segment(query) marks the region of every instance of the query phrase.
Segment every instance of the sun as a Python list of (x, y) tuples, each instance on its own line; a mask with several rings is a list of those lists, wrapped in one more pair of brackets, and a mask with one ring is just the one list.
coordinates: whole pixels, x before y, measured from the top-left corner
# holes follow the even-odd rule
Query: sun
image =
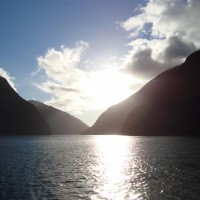
[(87, 90), (90, 94), (92, 96), (97, 100), (100, 107), (104, 107), (104, 108), (118, 103), (123, 100), (129, 96), (133, 93), (133, 91), (130, 86), (133, 84), (134, 80), (131, 76), (127, 74), (122, 72), (117, 68), (110, 68), (91, 73), (90, 80), (88, 87), (88, 90)]

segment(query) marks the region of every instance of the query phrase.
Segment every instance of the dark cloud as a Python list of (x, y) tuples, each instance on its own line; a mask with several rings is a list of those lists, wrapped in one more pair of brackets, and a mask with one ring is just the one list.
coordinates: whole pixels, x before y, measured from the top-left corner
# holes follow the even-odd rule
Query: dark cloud
[(69, 92), (75, 92), (76, 93), (81, 92), (77, 89), (64, 87), (62, 86), (56, 86), (50, 85), (48, 86), (49, 90), (53, 91), (52, 92), (56, 91), (60, 90), (58, 91)]
[(171, 37), (170, 37), (168, 41), (168, 45), (164, 52), (164, 56), (166, 61), (173, 59), (177, 59), (184, 58), (191, 54), (193, 52), (197, 50), (197, 49), (193, 42), (191, 42), (183, 41), (182, 39), (175, 36)]
[(126, 67), (126, 69), (132, 73), (133, 73), (134, 76), (139, 76), (143, 78), (148, 78), (148, 79), (153, 77), (162, 71), (164, 66), (163, 64), (157, 61), (152, 58), (152, 50), (149, 48), (142, 50), (137, 53), (133, 54), (132, 57)]

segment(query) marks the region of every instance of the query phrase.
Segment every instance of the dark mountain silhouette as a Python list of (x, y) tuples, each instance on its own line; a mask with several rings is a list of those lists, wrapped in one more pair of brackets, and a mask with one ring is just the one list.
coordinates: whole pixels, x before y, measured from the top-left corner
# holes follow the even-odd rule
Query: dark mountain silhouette
[(121, 132), (121, 134), (136, 135), (195, 135), (199, 134), (200, 128), (200, 51), (197, 51), (189, 56), (184, 63), (168, 70), (162, 73), (149, 82), (136, 93), (124, 101), (111, 107), (103, 113), (92, 127), (85, 132), (87, 134), (115, 134)]
[(51, 132), (49, 126), (41, 115), (32, 104), (29, 103), (18, 95), (15, 91), (9, 84), (6, 79), (0, 76), (0, 135), (39, 135), (50, 134)]
[(45, 119), (49, 125), (51, 130), (52, 134), (75, 134), (79, 134), (86, 130), (89, 127), (80, 120), (74, 117), (67, 113), (55, 108), (44, 104), (40, 102), (31, 100), (32, 101), (28, 101), (36, 107), (36, 108), (41, 114)]

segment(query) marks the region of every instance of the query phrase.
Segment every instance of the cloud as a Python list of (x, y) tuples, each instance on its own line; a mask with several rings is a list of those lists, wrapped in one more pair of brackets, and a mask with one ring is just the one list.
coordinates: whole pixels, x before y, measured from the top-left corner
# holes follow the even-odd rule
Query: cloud
[(7, 80), (11, 86), (15, 91), (17, 91), (16, 87), (13, 81), (14, 81), (14, 77), (10, 76), (11, 75), (2, 68), (0, 68), (0, 76), (4, 77), (6, 80), (7, 78)]
[(127, 71), (131, 73), (135, 76), (145, 78), (147, 79), (152, 77), (157, 73), (161, 72), (163, 70), (164, 64), (160, 63), (152, 58), (152, 49), (147, 47), (147, 48), (144, 49), (137, 52), (133, 52), (126, 57), (125, 60), (125, 71)]
[(166, 60), (175, 59), (183, 58), (187, 57), (190, 53), (195, 51), (196, 49), (196, 48), (193, 42), (189, 41), (184, 41), (180, 38), (175, 36), (171, 36), (168, 41), (168, 45), (165, 50), (164, 53), (165, 58)]
[(80, 63), (81, 57), (84, 52), (88, 46), (88, 42), (79, 41), (81, 42), (77, 42), (74, 48), (65, 47), (63, 46), (58, 50), (53, 48), (48, 50), (48, 52), (43, 56), (38, 57), (37, 59), (39, 70), (36, 70), (44, 72), (45, 77), (45, 81), (38, 83), (34, 83), (38, 88), (47, 93), (51, 94), (52, 98), (45, 103), (52, 105), (61, 109), (76, 112), (80, 112), (78, 111), (84, 109), (80, 106), (85, 104), (83, 99), (84, 89), (84, 81), (86, 82), (88, 75), (87, 71), (81, 70), (78, 66)]
[[(49, 49), (45, 55), (37, 58), (38, 66), (40, 72), (36, 74), (43, 73), (44, 78), (43, 81), (34, 83), (41, 90), (51, 95), (51, 99), (45, 102), (45, 103), (74, 114), (79, 114), (86, 111), (107, 109), (107, 107), (116, 103), (131, 95), (136, 88), (133, 86), (137, 81), (127, 74), (122, 72), (119, 66), (113, 65), (108, 65), (108, 62), (105, 68), (103, 62), (100, 70), (88, 69), (87, 64), (82, 58), (86, 50), (89, 46), (87, 42), (81, 42), (83, 41), (77, 43), (73, 48), (63, 46), (59, 49)], [(139, 87), (138, 82), (135, 86)]]
[(80, 70), (76, 67), (79, 62), (80, 62), (81, 56), (85, 50), (88, 46), (88, 43), (81, 41), (77, 42), (75, 48), (66, 48), (62, 46), (60, 51), (58, 50), (52, 49), (48, 50), (48, 51), (45, 56), (41, 56), (37, 58), (38, 64), (40, 69), (44, 70), (47, 77), (56, 82), (61, 83), (66, 83), (67, 79), (67, 83), (71, 83), (76, 82), (75, 77), (77, 78), (82, 75)]
[(122, 28), (129, 33), (129, 37), (133, 39), (129, 44), (131, 49), (128, 54), (124, 58), (124, 68), (130, 71), (135, 75), (151, 78), (167, 68), (168, 68), (181, 63), (190, 54), (200, 48), (200, 37), (199, 32), (200, 28), (200, 11), (199, 13), (200, 5), (200, 0), (195, 0), (149, 0), (147, 4), (143, 7), (139, 7), (139, 13), (121, 23)]

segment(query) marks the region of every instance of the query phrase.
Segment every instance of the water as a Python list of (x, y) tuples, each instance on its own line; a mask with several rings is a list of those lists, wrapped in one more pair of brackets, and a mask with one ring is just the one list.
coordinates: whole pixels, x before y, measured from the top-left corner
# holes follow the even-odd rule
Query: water
[(200, 198), (200, 139), (196, 138), (176, 137), (139, 137), (117, 136), (39, 136), (35, 137), (0, 137), (0, 200), (9, 199), (17, 200), (26, 199), (82, 200), (82, 199), (89, 200), (121, 200), (125, 199), (130, 200), (138, 199), (165, 200), (170, 199), (191, 200)]

